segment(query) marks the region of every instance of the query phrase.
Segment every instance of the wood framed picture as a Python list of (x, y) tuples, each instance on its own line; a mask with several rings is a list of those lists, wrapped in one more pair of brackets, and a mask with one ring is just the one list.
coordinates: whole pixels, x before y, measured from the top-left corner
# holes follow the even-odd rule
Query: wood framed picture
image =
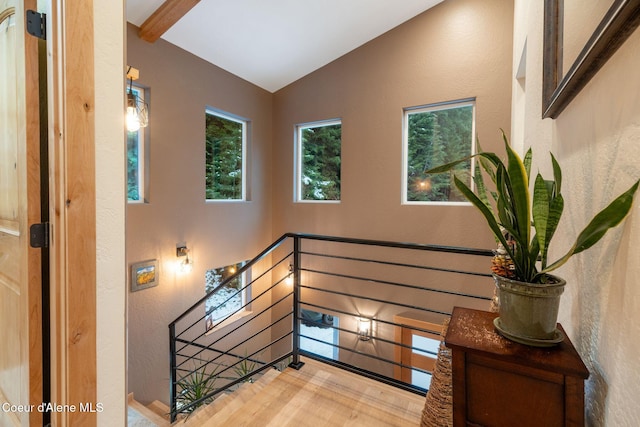
[(139, 262), (132, 264), (130, 268), (130, 275), (131, 291), (133, 292), (156, 286), (158, 285), (159, 276), (158, 263), (158, 259)]

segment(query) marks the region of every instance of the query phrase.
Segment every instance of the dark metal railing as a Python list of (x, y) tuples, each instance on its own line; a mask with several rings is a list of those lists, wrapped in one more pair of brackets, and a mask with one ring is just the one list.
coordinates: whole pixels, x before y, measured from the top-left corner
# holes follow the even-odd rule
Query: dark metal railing
[[(405, 316), (414, 316), (439, 325), (455, 306), (487, 308), (493, 289), (487, 267), (490, 250), (287, 233), (281, 237), (169, 324), (171, 421), (175, 421), (179, 414), (187, 414), (223, 393), (229, 392), (245, 382), (250, 382), (271, 368), (284, 369), (287, 365), (299, 369), (304, 365), (301, 356), (317, 360), (417, 393), (426, 393), (427, 386), (406, 381), (406, 372), (429, 374), (428, 370), (414, 366), (398, 355), (404, 350), (436, 358), (436, 352), (399, 339), (398, 330), (409, 327), (402, 322)], [(213, 322), (207, 322), (206, 301), (241, 275), (250, 272), (251, 280), (209, 312), (214, 311), (241, 293), (250, 290), (251, 298), (234, 311)], [(371, 320), (373, 332), (370, 337), (361, 337), (356, 324), (361, 317)], [(334, 340), (327, 341), (302, 330), (303, 326), (309, 330), (330, 329)], [(412, 324), (409, 330), (437, 337), (441, 331)], [(307, 317), (309, 313), (333, 319), (331, 325)], [(333, 349), (331, 357), (322, 354), (314, 345)]]

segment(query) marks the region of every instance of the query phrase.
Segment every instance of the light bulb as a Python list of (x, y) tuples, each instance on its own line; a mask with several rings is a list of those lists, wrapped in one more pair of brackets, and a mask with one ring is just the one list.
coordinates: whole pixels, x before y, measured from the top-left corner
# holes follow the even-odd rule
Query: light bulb
[(371, 337), (371, 329), (372, 323), (371, 319), (362, 318), (358, 318), (358, 333), (360, 340), (366, 341), (370, 339)]
[(132, 106), (127, 107), (126, 120), (126, 124), (128, 132), (137, 132), (140, 128), (140, 122), (136, 108)]

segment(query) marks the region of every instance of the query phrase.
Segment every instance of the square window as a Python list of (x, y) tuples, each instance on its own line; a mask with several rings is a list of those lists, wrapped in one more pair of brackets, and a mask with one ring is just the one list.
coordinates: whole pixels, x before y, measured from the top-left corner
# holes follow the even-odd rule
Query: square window
[[(475, 100), (465, 100), (406, 109), (404, 113), (404, 126), (403, 149), (404, 153), (403, 196), (403, 203), (433, 203), (438, 204), (469, 203), (453, 184), (450, 174), (439, 174), (433, 175), (423, 173), (431, 168), (472, 155), (474, 148)], [(472, 159), (455, 167), (454, 172), (459, 179), (471, 186)]]
[(205, 149), (206, 193), (206, 200), (223, 200), (242, 201), (246, 200), (246, 145), (247, 121), (232, 117), (228, 115), (210, 110), (206, 110), (206, 145)]
[[(145, 149), (146, 145), (145, 141), (146, 131), (146, 127), (141, 127), (135, 131), (127, 131), (127, 197), (129, 202), (145, 202)], [(130, 89), (132, 94), (136, 96), (141, 102), (145, 102), (146, 92), (143, 88), (132, 85)]]
[(341, 180), (341, 120), (331, 120), (321, 122), (309, 123), (296, 126), (296, 170), (295, 201), (340, 202)]

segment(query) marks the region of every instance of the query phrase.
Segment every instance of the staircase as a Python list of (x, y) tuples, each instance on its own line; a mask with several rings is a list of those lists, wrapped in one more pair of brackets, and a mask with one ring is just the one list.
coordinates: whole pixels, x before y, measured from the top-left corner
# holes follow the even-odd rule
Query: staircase
[(303, 359), (304, 365), (300, 370), (288, 368), (281, 373), (274, 369), (267, 371), (256, 383), (245, 383), (236, 392), (221, 396), (208, 406), (200, 408), (188, 417), (173, 424), (179, 427), (266, 426), (341, 426), (345, 425), (371, 427), (378, 426), (419, 426), (425, 397), (309, 359)]
[(167, 427), (171, 425), (169, 418), (169, 407), (161, 402), (155, 401), (146, 406), (135, 400), (132, 392), (128, 396), (128, 427)]
[[(424, 344), (414, 344), (414, 337), (440, 337), (440, 325), (456, 306), (482, 308), (490, 301), (494, 285), (486, 270), (487, 258), (494, 255), (488, 250), (287, 233), (235, 272), (169, 324), (170, 376), (170, 420), (186, 426), (299, 426), (336, 425), (391, 426), (418, 425), (430, 374), (429, 364), (414, 360), (413, 353), (435, 362), (436, 350)], [(333, 338), (317, 338), (301, 327), (331, 328)], [(329, 346), (332, 355), (320, 354), (308, 342)], [(228, 304), (233, 308), (224, 316), (214, 318), (213, 314)], [(216, 299), (214, 307), (207, 307), (209, 299), (220, 292), (223, 297)], [(242, 274), (250, 278), (240, 285), (235, 282)], [(280, 375), (273, 367), (289, 365)], [(331, 318), (333, 322), (326, 323), (317, 316)], [(425, 320), (418, 323), (408, 318)]]

